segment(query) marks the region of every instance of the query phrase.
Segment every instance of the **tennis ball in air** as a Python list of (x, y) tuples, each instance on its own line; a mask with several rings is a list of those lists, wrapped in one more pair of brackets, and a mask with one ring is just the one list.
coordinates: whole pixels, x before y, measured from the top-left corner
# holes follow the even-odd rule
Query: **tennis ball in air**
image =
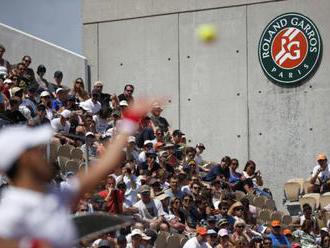
[(202, 42), (206, 42), (207, 43), (215, 41), (217, 37), (216, 30), (215, 26), (210, 24), (205, 24), (200, 26), (199, 26), (197, 30), (197, 34), (199, 38)]

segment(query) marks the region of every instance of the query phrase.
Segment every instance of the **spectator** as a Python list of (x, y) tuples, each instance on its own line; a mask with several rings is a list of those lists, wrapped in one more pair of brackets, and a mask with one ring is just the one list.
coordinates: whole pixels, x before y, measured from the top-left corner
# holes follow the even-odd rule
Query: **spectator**
[(271, 223), (272, 231), (270, 235), (269, 233), (269, 237), (272, 241), (272, 244), (274, 248), (287, 247), (291, 247), (289, 242), (285, 235), (281, 234), (281, 224), (279, 220), (273, 220)]
[(206, 248), (208, 247), (206, 243), (207, 241), (207, 229), (204, 227), (198, 227), (196, 230), (196, 237), (194, 237), (190, 239), (184, 244), (183, 248)]
[(33, 126), (43, 125), (46, 124), (50, 124), (50, 120), (46, 117), (46, 107), (43, 105), (41, 104), (37, 106), (37, 114), (35, 119), (33, 123)]
[(10, 97), (10, 89), (14, 87), (15, 86), (13, 81), (10, 79), (8, 78), (4, 80), (3, 83), (4, 86), (2, 92), (9, 100)]
[(178, 130), (174, 130), (172, 134), (172, 138), (175, 148), (175, 154), (174, 152), (175, 157), (179, 160), (181, 160), (183, 159), (182, 144), (182, 136), (185, 134), (181, 132), (181, 131), (177, 129)]
[(196, 151), (195, 162), (196, 162), (198, 166), (202, 166), (205, 162), (203, 159), (201, 154), (202, 154), (205, 149), (205, 148), (204, 144), (200, 143), (199, 142), (196, 146)]
[(65, 103), (67, 99), (67, 91), (64, 90), (64, 88), (57, 88), (56, 91), (56, 100), (55, 98), (52, 102), (52, 108), (54, 111), (58, 111), (65, 106)]
[(46, 110), (46, 117), (50, 120), (52, 120), (54, 115), (52, 107), (51, 96), (49, 92), (47, 91), (42, 91), (40, 95), (40, 100), (42, 105), (43, 104), (45, 106)]
[(208, 181), (209, 182), (214, 180), (217, 178), (221, 179), (228, 180), (230, 175), (229, 168), (231, 161), (230, 157), (226, 156), (222, 158), (220, 164), (215, 165), (207, 174), (203, 179), (204, 181)]
[(0, 45), (0, 72), (3, 74), (8, 74), (11, 68), (11, 66), (9, 62), (3, 58), (3, 56), (6, 50), (4, 46), (1, 43)]
[(317, 248), (318, 246), (316, 243), (316, 236), (315, 238), (313, 231), (312, 233), (314, 223), (313, 222), (313, 221), (306, 219), (302, 225), (301, 228), (301, 230), (296, 230), (293, 234), (294, 237), (299, 240), (299, 242), (302, 246), (303, 247)]
[(328, 165), (327, 158), (325, 154), (322, 153), (318, 155), (316, 160), (317, 160), (318, 165), (315, 166), (313, 170), (312, 177), (310, 180), (312, 186), (310, 190), (314, 193), (322, 193), (330, 191), (330, 168)]
[(84, 86), (84, 82), (82, 78), (80, 77), (74, 81), (72, 91), (71, 89), (70, 95), (74, 96), (76, 98), (78, 102), (82, 102), (87, 100), (89, 97), (88, 98), (88, 94), (85, 90)]
[(156, 162), (157, 154), (153, 152), (146, 152), (146, 161), (142, 163), (138, 166), (139, 172), (139, 174), (144, 174), (148, 176), (150, 176), (158, 170), (160, 169), (160, 165)]
[[(247, 244), (250, 242), (251, 238), (247, 233), (246, 228), (246, 224), (244, 220), (240, 219), (239, 219), (235, 221), (234, 227), (234, 231), (231, 237), (232, 242), (236, 244), (242, 242), (243, 244)], [(247, 245), (245, 246), (240, 245), (242, 246), (239, 247), (247, 247)]]
[(171, 198), (178, 197), (176, 198), (182, 199), (184, 195), (184, 194), (179, 186), (178, 178), (173, 176), (173, 177), (170, 178), (170, 187), (169, 189), (165, 191)]
[(154, 132), (151, 125), (150, 118), (151, 117), (146, 116), (141, 120), (138, 132), (138, 134), (136, 137), (137, 144), (140, 148), (144, 145), (145, 141), (150, 140), (150, 141), (155, 139)]
[(271, 238), (266, 236), (267, 237), (263, 237), (263, 241), (262, 242), (263, 248), (272, 248), (273, 247), (272, 244), (272, 239)]
[(25, 81), (29, 84), (26, 86), (30, 86), (37, 87), (36, 82), (35, 75), (33, 69), (29, 67), (32, 61), (31, 57), (28, 55), (24, 55), (26, 56), (23, 56), (21, 63), (25, 65), (25, 72), (23, 76), (26, 80)]
[(233, 226), (235, 222), (235, 218), (234, 218), (228, 213), (230, 205), (227, 201), (221, 201), (219, 204), (218, 208), (219, 210), (219, 217), (224, 219), (231, 225), (229, 226)]
[(67, 110), (63, 110), (60, 114), (60, 117), (58, 118), (53, 119), (51, 122), (51, 126), (54, 128), (55, 132), (59, 133), (68, 134), (70, 130), (70, 122), (68, 121), (71, 115), (71, 111)]
[(150, 226), (150, 228), (156, 228), (164, 221), (163, 217), (165, 214), (164, 210), (163, 210), (161, 202), (155, 199), (152, 199), (150, 195), (150, 187), (147, 185), (142, 185), (140, 189), (141, 199), (141, 200), (137, 202), (134, 206), (139, 209), (139, 214), (142, 218), (144, 222), (148, 223)]
[(120, 214), (123, 213), (123, 207), (124, 195), (122, 191), (117, 189), (116, 186), (116, 181), (114, 177), (112, 176), (108, 176), (106, 185), (106, 189), (98, 193), (104, 199), (106, 207), (106, 211), (110, 213), (116, 214)]
[(9, 101), (10, 108), (4, 111), (0, 116), (3, 118), (4, 118), (10, 122), (10, 123), (15, 124), (22, 123), (20, 124), (26, 123), (27, 120), (19, 110), (19, 106), (21, 102), (20, 98), (16, 97), (12, 97)]
[(169, 124), (166, 118), (162, 117), (161, 114), (163, 110), (160, 105), (159, 103), (155, 102), (152, 107), (151, 113), (151, 117), (150, 117), (153, 124), (155, 128), (159, 128), (161, 131), (165, 133), (169, 131)]
[(110, 94), (104, 93), (103, 92), (103, 83), (101, 81), (96, 81), (94, 84), (94, 88), (92, 89), (99, 93), (99, 101), (101, 104), (101, 108), (109, 111), (110, 109), (110, 104), (111, 98), (112, 98)]
[(44, 76), (46, 72), (46, 67), (43, 65), (39, 65), (37, 69), (37, 74), (36, 81), (38, 84), (40, 90), (45, 90), (43, 91), (49, 90), (50, 83), (44, 78)]
[(81, 150), (83, 151), (85, 161), (89, 161), (96, 158), (97, 152), (97, 147), (95, 143), (96, 139), (95, 134), (92, 132), (87, 132), (85, 136), (86, 136), (86, 143), (81, 146)]
[(220, 238), (220, 242), (218, 246), (215, 248), (232, 248), (236, 247), (231, 243), (229, 236), (228, 230), (226, 229), (220, 229), (218, 233), (218, 235)]
[(118, 96), (119, 102), (124, 100), (129, 104), (130, 104), (134, 101), (133, 94), (134, 90), (134, 86), (131, 84), (126, 84), (124, 88), (124, 92)]
[(234, 157), (231, 161), (231, 163), (229, 169), (230, 173), (229, 182), (231, 185), (233, 189), (240, 189), (237, 184), (240, 182), (242, 175), (242, 174), (236, 171), (239, 166), (239, 163), (237, 159), (235, 158)]
[(50, 92), (54, 95), (55, 98), (55, 93), (57, 94), (56, 92), (58, 88), (67, 89), (67, 87), (65, 87), (62, 83), (63, 78), (63, 74), (62, 71), (55, 71), (54, 74), (54, 83), (51, 83), (51, 85), (49, 87)]
[(96, 130), (99, 134), (103, 134), (106, 133), (106, 132), (109, 127), (108, 119), (109, 117), (109, 111), (106, 109), (101, 108), (101, 109), (97, 114), (93, 115), (93, 119), (95, 123), (95, 126)]
[(254, 161), (250, 160), (248, 161), (247, 161), (246, 165), (243, 171), (243, 179), (252, 179), (255, 186), (255, 187), (262, 186), (263, 186), (263, 182), (260, 170), (256, 171), (256, 165)]
[(83, 102), (80, 102), (80, 107), (84, 109), (84, 110), (93, 115), (98, 113), (101, 109), (101, 103), (99, 102), (100, 96), (100, 92), (94, 89), (94, 90), (92, 91), (91, 98)]

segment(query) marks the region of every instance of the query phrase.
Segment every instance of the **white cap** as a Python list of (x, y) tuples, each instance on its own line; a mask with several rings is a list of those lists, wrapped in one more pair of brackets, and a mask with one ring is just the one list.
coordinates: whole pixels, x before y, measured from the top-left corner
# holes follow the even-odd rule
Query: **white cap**
[(42, 91), (40, 95), (40, 97), (50, 96), (50, 93), (47, 91)]
[(152, 144), (154, 143), (150, 140), (145, 140), (144, 142), (144, 146), (146, 146), (148, 144)]
[(58, 88), (56, 91), (56, 95), (57, 94), (61, 91), (66, 91), (62, 88)]
[(327, 227), (323, 227), (322, 229), (321, 227), (321, 231), (329, 232), (328, 228)]
[[(217, 234), (217, 232), (213, 229), (209, 229), (207, 232), (208, 235)], [(225, 228), (224, 230), (226, 230)]]
[(126, 100), (121, 100), (123, 101), (120, 101), (119, 105), (122, 106), (128, 106), (128, 104)]
[(6, 84), (12, 84), (14, 82), (10, 79), (5, 79), (3, 83)]
[(92, 132), (88, 132), (84, 135), (87, 137), (88, 136), (94, 136), (95, 138), (95, 134)]
[(143, 236), (143, 232), (139, 229), (133, 229), (131, 233), (131, 236), (140, 235), (142, 237)]
[(51, 127), (47, 125), (38, 127), (34, 128), (30, 128), (25, 126), (18, 126), (5, 128), (0, 131), (0, 151), (2, 151), (0, 158), (0, 171), (5, 172), (9, 170), (11, 166), (25, 150), (39, 145), (48, 143), (53, 135), (53, 131)]
[(228, 230), (223, 228), (224, 229), (220, 229), (218, 232), (218, 235), (221, 237), (228, 236)]
[(151, 238), (152, 237), (148, 236), (144, 233), (142, 233), (142, 239), (145, 240), (150, 240)]
[(66, 109), (64, 110), (60, 113), (61, 116), (67, 119), (68, 118), (71, 116), (71, 111)]
[(136, 143), (136, 138), (133, 136), (129, 136), (128, 139), (128, 143), (132, 143), (132, 142)]
[(94, 81), (94, 86), (103, 86), (103, 83), (100, 81), (96, 81), (95, 83)]

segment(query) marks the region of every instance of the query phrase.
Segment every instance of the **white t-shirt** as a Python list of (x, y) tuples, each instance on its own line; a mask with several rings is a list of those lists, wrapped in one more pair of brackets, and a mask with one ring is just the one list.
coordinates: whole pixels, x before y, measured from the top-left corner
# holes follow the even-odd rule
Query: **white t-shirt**
[(94, 114), (95, 114), (101, 110), (101, 104), (98, 100), (95, 104), (92, 100), (93, 99), (89, 99), (85, 101), (80, 103), (80, 106), (88, 112)]
[[(330, 179), (330, 167), (328, 164), (324, 171), (322, 171), (319, 173), (318, 178), (315, 183), (315, 184), (320, 185), (322, 181), (322, 183), (323, 183)], [(312, 177), (313, 177), (318, 173), (316, 172), (320, 169), (320, 165), (316, 165), (318, 166), (315, 166), (313, 170)]]
[(54, 127), (56, 133), (57, 132), (63, 132), (67, 134), (69, 133), (70, 129), (70, 123), (67, 121), (66, 121), (64, 126), (61, 124), (60, 119), (61, 118), (56, 118), (52, 120), (51, 121), (51, 125), (53, 129)]
[(76, 238), (76, 229), (70, 217), (70, 205), (73, 199), (77, 194), (79, 187), (78, 180), (70, 187), (72, 188), (66, 187), (64, 191), (56, 190), (52, 188), (48, 193), (43, 193), (16, 187), (10, 187), (4, 191), (3, 198), (0, 205), (0, 238), (17, 239), (19, 240), (23, 238), (34, 239), (40, 239), (45, 241), (55, 248), (68, 248), (73, 246), (73, 243)]
[(139, 200), (135, 205), (134, 203), (134, 207), (138, 208), (139, 212), (139, 213), (143, 219), (149, 219), (149, 220), (160, 217), (165, 215), (162, 205), (160, 201), (156, 199), (152, 199), (148, 204), (144, 204), (142, 200)]
[(197, 237), (194, 237), (190, 239), (185, 243), (186, 244), (182, 247), (185, 248), (206, 248), (208, 247), (206, 243), (207, 242), (200, 243), (198, 242)]

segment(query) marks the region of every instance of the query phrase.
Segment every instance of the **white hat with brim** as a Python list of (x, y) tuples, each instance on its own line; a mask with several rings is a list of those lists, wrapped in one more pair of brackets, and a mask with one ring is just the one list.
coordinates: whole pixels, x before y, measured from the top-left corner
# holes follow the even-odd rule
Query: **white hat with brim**
[(53, 129), (49, 125), (45, 125), (40, 127), (32, 128), (24, 126), (18, 126), (5, 128), (0, 131), (0, 150), (3, 151), (0, 157), (0, 171), (4, 172), (8, 171), (13, 164), (20, 156), (27, 149), (35, 147), (40, 145), (49, 143), (51, 138), (53, 134)]
[(61, 116), (65, 118), (69, 118), (71, 115), (71, 111), (66, 109), (64, 110), (60, 113)]
[(139, 229), (133, 229), (131, 233), (131, 237), (132, 237), (136, 235), (140, 235), (142, 237), (143, 236), (143, 232)]
[(6, 84), (12, 84), (14, 82), (10, 79), (5, 79), (3, 83)]
[(126, 106), (127, 107), (128, 106), (128, 102), (126, 100), (122, 100), (121, 102), (120, 100), (119, 106)]
[(47, 91), (42, 91), (40, 95), (40, 97), (43, 97), (50, 96), (50, 93)]

